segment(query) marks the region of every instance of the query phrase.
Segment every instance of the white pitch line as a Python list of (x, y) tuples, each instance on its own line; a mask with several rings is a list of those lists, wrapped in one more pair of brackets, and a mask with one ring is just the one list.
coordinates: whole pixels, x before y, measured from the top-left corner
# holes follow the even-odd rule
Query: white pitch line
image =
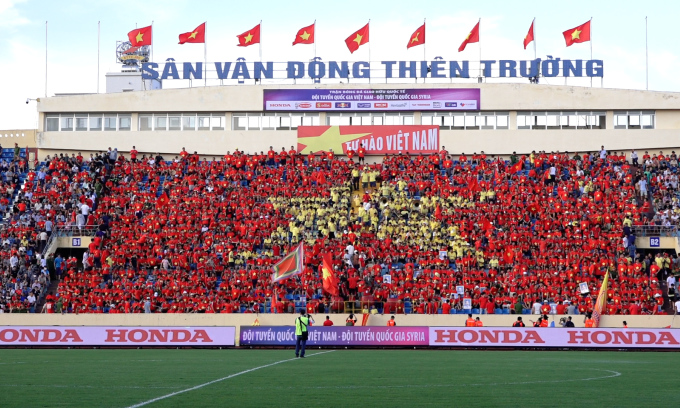
[[(261, 366), (246, 370), (218, 379), (205, 383), (183, 390), (175, 392), (127, 407), (130, 408), (136, 408), (140, 407), (165, 399), (184, 393), (196, 390), (231, 378), (252, 372), (261, 369), (266, 368), (290, 361), (299, 360), (299, 358), (292, 358)], [(337, 350), (331, 350), (307, 355), (310, 357), (332, 352)]]

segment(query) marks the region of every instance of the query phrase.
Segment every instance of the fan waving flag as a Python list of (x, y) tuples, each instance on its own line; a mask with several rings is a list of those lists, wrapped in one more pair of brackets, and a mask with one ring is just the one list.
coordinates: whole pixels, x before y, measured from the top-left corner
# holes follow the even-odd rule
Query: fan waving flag
[(411, 36), (407, 45), (407, 49), (411, 48), (412, 47), (420, 45), (425, 43), (425, 24), (424, 24), (418, 28)]
[(523, 43), (524, 45), (524, 49), (526, 49), (528, 44), (534, 41), (534, 21), (532, 21), (531, 25), (527, 34), (524, 39)]
[(479, 30), (480, 22), (478, 22), (469, 33), (466, 38), (460, 46), (458, 50), (460, 52), (464, 50), (469, 43), (478, 43), (479, 41)]
[(369, 24), (366, 25), (348, 37), (345, 41), (347, 46), (351, 53), (355, 52), (360, 46), (365, 44), (369, 42)]
[(152, 26), (146, 26), (129, 32), (128, 37), (130, 42), (133, 47), (139, 47), (148, 45), (152, 45)]
[(313, 44), (315, 40), (314, 39), (315, 23), (309, 26), (301, 28), (297, 33), (294, 41), (292, 45), (301, 44)]
[(238, 46), (244, 47), (259, 43), (260, 43), (260, 29), (261, 23), (254, 27), (254, 28), (243, 33), (237, 36), (239, 42)]
[(272, 276), (272, 283), (276, 283), (294, 276), (300, 274), (303, 268), (304, 252), (303, 244), (301, 242), (293, 251), (288, 254), (275, 265), (272, 268), (273, 271)]
[(179, 44), (190, 43), (205, 43), (205, 37), (206, 23), (203, 23), (195, 29), (190, 32), (184, 33), (179, 35)]
[(325, 291), (333, 296), (339, 296), (338, 281), (332, 268), (332, 264), (330, 252), (323, 255), (321, 268), (322, 270), (322, 279), (323, 287), (324, 291)]
[(579, 43), (586, 42), (590, 41), (590, 37), (591, 27), (590, 28), (591, 20), (581, 25), (572, 29), (564, 31), (563, 34), (566, 44), (567, 48), (575, 43)]
[(605, 276), (603, 281), (593, 310), (592, 317), (594, 321), (593, 327), (599, 327), (600, 318), (606, 307), (607, 302), (607, 298), (608, 282), (609, 272), (606, 272)]

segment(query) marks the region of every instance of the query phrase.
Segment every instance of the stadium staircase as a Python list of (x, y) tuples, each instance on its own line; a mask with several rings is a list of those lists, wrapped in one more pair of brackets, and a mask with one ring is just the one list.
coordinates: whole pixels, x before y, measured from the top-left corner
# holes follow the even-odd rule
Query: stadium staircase
[[(28, 174), (27, 172), (22, 172), (18, 174), (19, 181), (12, 195), (8, 200), (9, 201), (8, 208), (5, 214), (0, 214), (0, 223), (4, 223), (7, 219), (12, 211), (14, 203), (19, 194), (20, 191), (22, 191)], [(14, 158), (14, 148), (3, 148), (0, 154), (0, 159), (11, 163)], [(27, 152), (25, 147), (20, 150), (20, 157), (25, 158), (27, 157)], [(8, 181), (3, 174), (3, 181)]]

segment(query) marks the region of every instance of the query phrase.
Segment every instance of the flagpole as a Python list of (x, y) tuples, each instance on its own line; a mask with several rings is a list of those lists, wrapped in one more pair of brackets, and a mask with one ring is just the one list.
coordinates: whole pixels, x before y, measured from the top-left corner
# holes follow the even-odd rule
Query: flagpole
[[(426, 54), (426, 43), (424, 40), (423, 45), (423, 60), (426, 61), (427, 61)], [(426, 26), (426, 20), (424, 17), (424, 22), (423, 26), (424, 30), (424, 36), (425, 38)]]
[(207, 86), (207, 25), (205, 21), (204, 24), (204, 53), (204, 87)]
[(646, 15), (645, 20), (645, 40), (646, 60), (646, 90), (648, 90), (648, 20), (647, 22), (648, 18)]
[(316, 24), (316, 20), (314, 20), (314, 41), (313, 45), (314, 49), (314, 60), (316, 60), (317, 54), (316, 47), (317, 35)]
[(97, 93), (99, 93), (99, 86), (100, 64), (100, 21), (98, 21), (98, 48), (97, 67)]
[[(151, 57), (151, 62), (153, 62), (153, 44), (151, 44), (151, 53), (150, 51)], [(153, 26), (154, 22), (152, 19), (151, 27), (152, 37), (153, 35)]]
[(482, 60), (481, 41), (480, 28), (481, 18), (479, 18), (478, 23), (478, 35), (479, 41), (478, 39), (479, 57), (479, 80), (481, 83), (482, 73)]
[(536, 32), (535, 17), (532, 23), (533, 31), (532, 35), (533, 33), (534, 53), (534, 59), (538, 58), (537, 57), (536, 38)]
[[(591, 62), (593, 58), (592, 37), (592, 16), (590, 20), (589, 20), (591, 24), (589, 25), (590, 27), (590, 42), (589, 40), (590, 46), (590, 58)], [(590, 85), (592, 88), (592, 84), (593, 80), (591, 75), (590, 80), (591, 84)]]
[(48, 72), (48, 21), (46, 21), (45, 26), (45, 97), (47, 97)]
[(369, 73), (369, 83), (371, 82), (370, 79), (371, 75), (370, 74), (371, 70), (370, 66), (371, 60), (371, 51), (370, 32), (370, 19), (368, 20), (369, 32), (369, 39), (368, 43), (369, 43), (368, 51), (368, 55)]

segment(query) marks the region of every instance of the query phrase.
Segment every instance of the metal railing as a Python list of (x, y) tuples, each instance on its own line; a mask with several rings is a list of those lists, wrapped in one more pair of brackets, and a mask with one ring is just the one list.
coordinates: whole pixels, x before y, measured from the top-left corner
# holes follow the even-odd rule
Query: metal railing
[(69, 227), (55, 227), (52, 232), (42, 252), (42, 256), (45, 257), (49, 253), (54, 252), (52, 247), (56, 244), (56, 239), (60, 237), (74, 237), (85, 236), (90, 237), (95, 235), (98, 230), (98, 227), (90, 226), (79, 227), (77, 226), (71, 226)]
[(646, 225), (641, 226), (633, 226), (631, 229), (636, 237), (676, 237), (680, 236), (678, 233), (678, 226), (668, 226)]

